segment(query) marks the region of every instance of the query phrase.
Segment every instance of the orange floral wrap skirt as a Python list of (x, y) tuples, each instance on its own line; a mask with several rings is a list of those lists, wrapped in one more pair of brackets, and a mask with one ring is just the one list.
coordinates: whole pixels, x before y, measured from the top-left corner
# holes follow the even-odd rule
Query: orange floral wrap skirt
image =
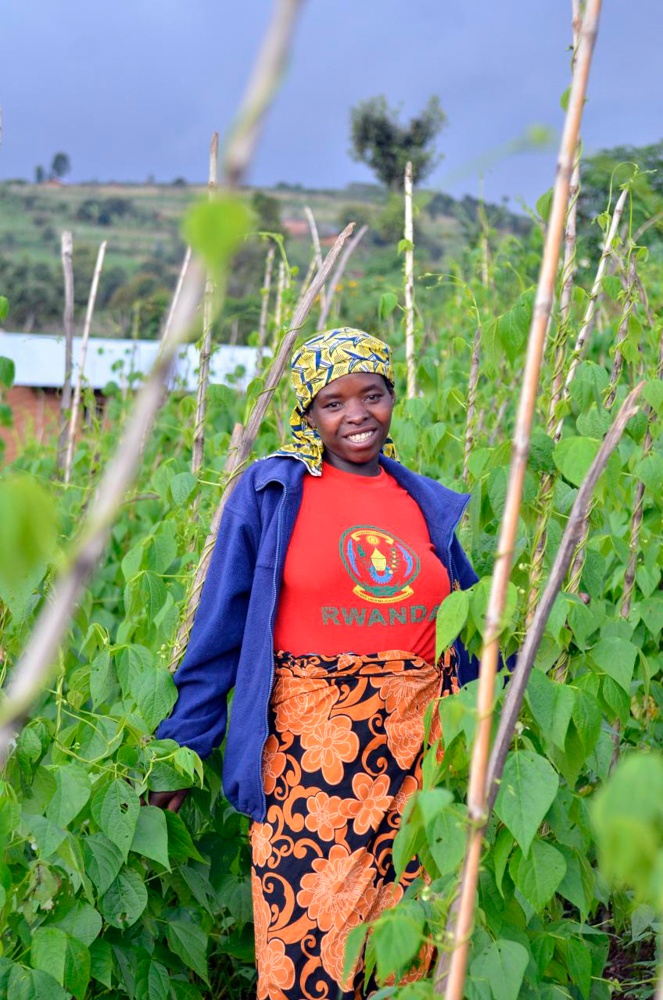
[(425, 709), (431, 701), (457, 690), (455, 652), (451, 648), (436, 667), (401, 650), (370, 655), (343, 654), (339, 656), (276, 654), (269, 735), (263, 755), (263, 775), (267, 804), (266, 821), (251, 824), (252, 882), (258, 975), (257, 1000), (355, 1000), (363, 995), (363, 959), (343, 982), (344, 952), (348, 932), (357, 924), (374, 919), (402, 898), (405, 888), (422, 873), (415, 857), (397, 884), (391, 852), (406, 800), (421, 784)]

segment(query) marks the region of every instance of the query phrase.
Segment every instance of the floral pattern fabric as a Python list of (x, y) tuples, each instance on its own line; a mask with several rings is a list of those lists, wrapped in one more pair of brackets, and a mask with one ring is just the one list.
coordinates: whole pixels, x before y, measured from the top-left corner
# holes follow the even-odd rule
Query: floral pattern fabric
[[(258, 1000), (356, 1000), (364, 995), (362, 959), (343, 983), (344, 950), (348, 933), (356, 924), (374, 919), (401, 899), (405, 890), (421, 873), (416, 857), (397, 884), (391, 853), (406, 800), (420, 785), (424, 738), (424, 713), (430, 701), (457, 691), (455, 651), (451, 648), (435, 667), (403, 651), (388, 651), (374, 655), (304, 656), (277, 653), (269, 735), (263, 755), (263, 776), (267, 802), (266, 822), (251, 824), (252, 880), (258, 973)], [(427, 970), (427, 955), (413, 975), (417, 978)]]

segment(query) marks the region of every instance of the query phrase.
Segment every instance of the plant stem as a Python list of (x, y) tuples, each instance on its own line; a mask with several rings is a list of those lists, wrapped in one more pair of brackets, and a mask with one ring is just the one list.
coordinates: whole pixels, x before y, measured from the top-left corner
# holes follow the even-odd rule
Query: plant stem
[[(470, 836), (454, 934), (454, 945), (446, 988), (446, 1000), (462, 1000), (470, 938), (472, 930), (486, 809), (486, 771), (490, 745), (500, 625), (505, 606), (516, 535), (533, 418), (538, 392), (540, 370), (551, 309), (569, 191), (592, 54), (597, 34), (601, 0), (589, 0), (580, 33), (576, 67), (574, 74), (559, 155), (550, 216), (529, 338), (514, 440), (510, 475), (486, 619), (486, 627), (480, 665), (477, 736), (473, 747), (468, 798), (469, 821), (476, 825)], [(442, 992), (441, 968), (438, 962), (435, 990)]]
[(404, 179), (404, 238), (407, 244), (404, 256), (404, 289), (405, 323), (406, 383), (406, 396), (410, 399), (416, 396), (416, 383), (414, 339), (414, 243), (413, 220), (413, 187), (412, 164), (409, 160), (406, 165)]
[[(192, 474), (197, 476), (203, 462), (208, 389), (214, 312), (215, 282), (212, 274), (208, 272), (206, 279), (203, 307), (203, 331), (199, 355), (199, 369), (192, 455)], [(219, 136), (218, 132), (214, 132), (211, 141), (209, 159), (208, 198), (212, 200), (217, 188), (217, 173)], [(197, 511), (199, 492), (194, 503), (194, 509)]]
[(93, 275), (87, 306), (84, 328), (81, 343), (78, 371), (71, 410), (67, 439), (64, 474), (64, 481), (67, 485), (70, 480), (73, 453), (81, 394), (87, 349), (98, 286), (106, 249), (107, 241), (103, 241), (100, 246)]
[(467, 486), (469, 471), (469, 460), (473, 447), (475, 430), (476, 398), (480, 367), (480, 359), (482, 328), (478, 322), (473, 342), (470, 372), (468, 386), (466, 428), (463, 462), (463, 481)]

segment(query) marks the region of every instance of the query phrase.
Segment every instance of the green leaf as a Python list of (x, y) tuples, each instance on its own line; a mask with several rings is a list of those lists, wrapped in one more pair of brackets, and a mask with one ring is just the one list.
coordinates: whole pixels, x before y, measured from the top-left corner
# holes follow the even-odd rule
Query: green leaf
[(394, 310), (398, 304), (398, 296), (392, 292), (385, 292), (380, 296), (378, 308), (378, 316), (380, 320), (386, 319)]
[(39, 927), (33, 932), (31, 944), (31, 960), (33, 967), (49, 973), (63, 986), (74, 994), (77, 1000), (84, 1000), (90, 977), (90, 954), (88, 948), (80, 941), (55, 927)]
[(436, 816), (426, 827), (428, 845), (440, 875), (444, 875), (457, 869), (464, 855), (467, 838), (466, 813), (459, 805), (450, 805)]
[(47, 817), (61, 827), (66, 827), (78, 814), (90, 798), (91, 790), (91, 783), (89, 775), (80, 764), (73, 762), (55, 768), (56, 791), (48, 806), (46, 813)]
[(565, 953), (566, 963), (571, 980), (578, 988), (584, 1000), (589, 1000), (592, 982), (592, 959), (591, 954), (584, 941), (572, 938), (564, 942), (563, 949)]
[(591, 361), (583, 361), (578, 367), (575, 375), (569, 387), (569, 394), (578, 412), (588, 409), (594, 402), (600, 411), (603, 407), (602, 395), (609, 383), (609, 375), (603, 367)]
[(568, 437), (559, 442), (554, 451), (553, 458), (556, 466), (566, 480), (576, 486), (580, 486), (586, 475), (600, 447), (600, 441), (582, 437)]
[(147, 906), (148, 896), (146, 887), (140, 874), (133, 869), (125, 867), (119, 873), (99, 902), (99, 907), (105, 920), (114, 927), (124, 929), (133, 926), (138, 920)]
[(660, 497), (663, 492), (663, 456), (656, 454), (651, 454), (640, 461), (637, 466), (635, 472), (637, 476), (642, 482), (648, 490), (652, 492), (655, 496)]
[(169, 920), (166, 926), (166, 934), (168, 943), (173, 952), (178, 955), (187, 967), (192, 969), (209, 985), (206, 954), (207, 946), (207, 936), (201, 928), (192, 923), (185, 923), (179, 920)]
[(343, 973), (343, 980), (345, 981), (356, 966), (362, 953), (367, 933), (369, 929), (366, 924), (361, 923), (350, 929), (346, 940)]
[(170, 871), (170, 864), (168, 854), (168, 841), (167, 824), (164, 812), (161, 808), (147, 805), (142, 807), (139, 811), (136, 827), (130, 850), (156, 861)]
[(124, 579), (127, 583), (133, 580), (141, 570), (145, 551), (145, 541), (142, 539), (130, 549), (122, 560), (121, 567)]
[(608, 782), (596, 795), (592, 805), (591, 814), (598, 850), (601, 870), (611, 882), (635, 889), (638, 902), (649, 903), (659, 909), (663, 909), (663, 756), (658, 752), (642, 753), (634, 752), (620, 762)]
[(557, 890), (560, 895), (578, 908), (582, 921), (586, 920), (592, 905), (594, 894), (595, 877), (593, 869), (587, 859), (576, 851), (560, 845), (560, 851), (563, 855), (567, 864), (566, 872)]
[(70, 994), (66, 993), (52, 975), (40, 969), (26, 969), (19, 965), (14, 965), (9, 976), (6, 1000), (69, 1000)]
[(109, 699), (118, 682), (114, 667), (108, 650), (103, 650), (96, 655), (90, 666), (89, 684), (92, 703), (94, 709)]
[(183, 472), (173, 476), (170, 485), (171, 494), (175, 505), (179, 507), (183, 506), (196, 488), (197, 484), (197, 479), (191, 472)]
[(504, 896), (502, 888), (503, 877), (506, 870), (507, 863), (515, 842), (514, 838), (507, 828), (502, 828), (498, 834), (492, 851), (492, 855), (494, 867), (495, 883), (501, 895)]
[(162, 579), (158, 576), (151, 572), (144, 572), (140, 578), (140, 592), (145, 610), (149, 621), (153, 621), (166, 600), (167, 592), (166, 587)]
[(161, 964), (153, 959), (148, 957), (138, 963), (136, 971), (136, 996), (143, 1000), (170, 1000), (170, 976), (168, 970)]
[(472, 961), (470, 970), (472, 977), (488, 981), (494, 1000), (518, 1000), (525, 971), (529, 962), (529, 954), (526, 948), (514, 941), (500, 939), (493, 942)]
[(197, 251), (211, 269), (216, 270), (224, 268), (249, 231), (251, 223), (251, 215), (244, 201), (235, 194), (217, 195), (213, 200), (200, 200), (190, 209), (184, 219), (183, 230), (184, 239)]
[(404, 971), (409, 964), (416, 956), (421, 946), (424, 922), (423, 914), (418, 907), (399, 906), (398, 908), (385, 911), (373, 926), (372, 941), (377, 961), (378, 978), (383, 979), (392, 974)]
[(627, 640), (614, 636), (600, 640), (590, 651), (591, 658), (597, 667), (613, 679), (629, 694), (631, 681), (638, 651), (636, 646)]
[[(13, 360), (6, 357), (0, 356), (0, 386), (7, 389), (11, 388), (14, 382), (15, 376), (15, 365)], [(0, 295), (0, 320), (4, 318), (2, 314), (2, 302), (8, 302)]]
[(93, 796), (91, 804), (92, 815), (102, 831), (115, 844), (119, 847), (126, 861), (136, 826), (141, 803), (133, 788), (125, 780), (115, 779)]
[(532, 318), (534, 295), (534, 291), (531, 289), (521, 294), (515, 306), (497, 319), (497, 336), (509, 361), (513, 366), (523, 352), (527, 341)]
[(66, 831), (60, 827), (51, 820), (41, 815), (35, 814), (24, 816), (26, 824), (31, 832), (38, 846), (43, 857), (48, 857), (54, 853), (59, 847), (66, 836)]
[(171, 566), (177, 555), (177, 545), (175, 537), (175, 525), (171, 521), (161, 524), (159, 529), (149, 538), (147, 567), (158, 574), (165, 574)]
[(3, 320), (7, 317), (9, 309), (9, 300), (4, 296), (0, 296), (0, 320)]
[(166, 668), (157, 667), (141, 674), (131, 689), (136, 701), (137, 707), (149, 730), (153, 731), (161, 720), (169, 715), (177, 699), (177, 691), (171, 675)]
[(524, 854), (527, 854), (535, 834), (554, 800), (559, 784), (559, 777), (546, 759), (530, 751), (515, 751), (510, 754), (505, 765), (500, 789), (495, 804), (495, 812), (515, 837)]
[(592, 752), (600, 735), (602, 718), (602, 711), (597, 698), (588, 691), (581, 689), (576, 689), (576, 695), (572, 715), (574, 726), (585, 752), (586, 757)]
[(550, 679), (541, 671), (533, 670), (527, 685), (527, 700), (533, 715), (542, 732), (544, 738), (549, 739), (561, 750), (563, 750), (569, 723), (571, 719), (575, 700), (574, 689)]
[(36, 583), (43, 573), (47, 562), (54, 553), (57, 536), (57, 514), (53, 491), (49, 491), (35, 479), (25, 474), (9, 474), (0, 479), (0, 583), (15, 587), (17, 581), (28, 581), (36, 571), (40, 574)]
[(642, 601), (638, 609), (641, 617), (648, 629), (655, 638), (659, 638), (663, 628), (663, 594), (660, 593), (649, 597)]
[(101, 939), (97, 939), (90, 945), (91, 965), (91, 977), (105, 986), (110, 989), (112, 985), (113, 975), (113, 958), (111, 946), (106, 940)]
[(86, 870), (99, 895), (103, 895), (116, 877), (121, 868), (125, 858), (124, 852), (111, 840), (102, 833), (95, 833), (83, 839), (83, 851), (85, 860)]
[(73, 906), (62, 918), (55, 921), (54, 926), (56, 926), (89, 947), (102, 931), (102, 919), (98, 912), (88, 903), (78, 900)]
[(455, 640), (466, 623), (469, 611), (470, 597), (466, 590), (452, 591), (442, 603), (438, 611), (436, 621), (436, 662), (439, 657), (451, 644)]
[(559, 886), (566, 872), (566, 862), (560, 851), (538, 837), (532, 844), (527, 857), (520, 850), (514, 853), (509, 868), (513, 882), (538, 914), (550, 900)]
[(164, 813), (168, 830), (168, 843), (169, 857), (174, 861), (182, 861), (190, 858), (204, 863), (205, 860), (196, 848), (182, 819), (178, 814), (166, 810)]
[(642, 395), (647, 402), (659, 416), (663, 415), (663, 379), (657, 379), (649, 380), (644, 386)]

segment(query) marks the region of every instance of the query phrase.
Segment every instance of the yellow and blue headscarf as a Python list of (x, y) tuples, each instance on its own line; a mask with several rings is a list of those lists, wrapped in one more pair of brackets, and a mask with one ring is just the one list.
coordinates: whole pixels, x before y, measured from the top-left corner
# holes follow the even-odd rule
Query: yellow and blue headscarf
[[(292, 441), (286, 444), (274, 454), (294, 457), (303, 461), (310, 473), (317, 476), (322, 475), (322, 462), (323, 444), (317, 431), (306, 422), (305, 413), (320, 389), (336, 379), (348, 374), (365, 373), (383, 375), (393, 386), (394, 378), (390, 348), (376, 337), (357, 329), (343, 327), (322, 333), (305, 342), (294, 354), (291, 363), (291, 385), (298, 400), (290, 419)], [(395, 446), (389, 437), (382, 450), (389, 458), (396, 458)]]

